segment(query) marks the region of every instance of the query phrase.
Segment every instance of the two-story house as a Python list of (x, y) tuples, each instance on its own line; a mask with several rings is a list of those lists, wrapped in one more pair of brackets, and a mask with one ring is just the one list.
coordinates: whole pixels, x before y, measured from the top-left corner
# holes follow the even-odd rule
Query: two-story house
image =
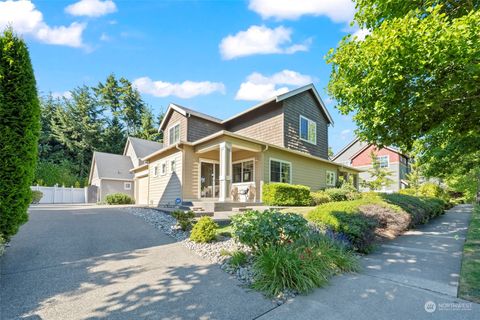
[[(328, 159), (328, 126), (334, 123), (314, 86), (310, 85), (276, 96), (230, 118), (223, 120), (174, 104), (170, 104), (159, 129), (164, 132), (164, 147), (142, 158), (145, 163), (130, 170), (134, 175), (137, 203), (158, 206), (182, 202), (219, 204), (224, 203), (261, 203), (263, 183), (278, 182), (306, 185), (315, 190), (336, 186), (339, 175), (353, 175), (357, 184), (359, 170), (333, 162)], [(210, 210), (219, 208), (214, 206)]]
[[(356, 138), (331, 158), (332, 160), (340, 164), (364, 170), (359, 174), (360, 180), (370, 181), (372, 178), (368, 171), (372, 166), (371, 154), (374, 153), (377, 158), (380, 167), (388, 170), (392, 174), (388, 177), (393, 181), (390, 185), (379, 191), (392, 192), (398, 192), (399, 190), (407, 187), (406, 176), (409, 171), (409, 157), (401, 152), (396, 147), (390, 147), (378, 148), (374, 145)], [(366, 191), (361, 188), (362, 191)]]

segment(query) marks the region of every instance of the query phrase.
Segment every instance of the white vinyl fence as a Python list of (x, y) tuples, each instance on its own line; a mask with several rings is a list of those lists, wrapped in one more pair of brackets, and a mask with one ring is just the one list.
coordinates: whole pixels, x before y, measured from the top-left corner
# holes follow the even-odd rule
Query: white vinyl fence
[(59, 187), (56, 186), (52, 187), (36, 186), (32, 186), (31, 189), (39, 191), (43, 193), (43, 195), (39, 203), (42, 204), (67, 203), (87, 203), (87, 198), (88, 188)]

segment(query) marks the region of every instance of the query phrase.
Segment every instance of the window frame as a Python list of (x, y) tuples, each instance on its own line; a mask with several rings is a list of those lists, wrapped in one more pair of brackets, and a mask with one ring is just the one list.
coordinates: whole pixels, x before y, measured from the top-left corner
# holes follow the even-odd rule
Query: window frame
[[(325, 180), (326, 186), (331, 187), (335, 187), (337, 178), (337, 175), (335, 171), (327, 170), (326, 171), (326, 182)], [(329, 174), (333, 174), (333, 182), (331, 185), (329, 182)]]
[[(310, 119), (302, 115), (300, 115), (299, 118), (299, 136), (300, 140), (307, 142), (313, 145), (317, 145), (318, 140), (317, 135), (317, 122)], [(302, 135), (302, 119), (306, 120), (307, 122), (307, 139), (303, 138)], [(310, 132), (309, 128), (312, 123), (315, 127), (315, 129), (314, 131), (315, 135), (313, 141), (311, 140), (309, 140), (309, 132)]]
[[(382, 168), (388, 168), (390, 164), (389, 157), (389, 155), (381, 155), (376, 157), (377, 159), (378, 164), (379, 162), (379, 167)], [(386, 158), (386, 166), (382, 166), (381, 163), (382, 163), (380, 159), (381, 158)]]
[(172, 159), (171, 161), (170, 159), (170, 169), (171, 173), (177, 172), (176, 171), (176, 159)]
[(167, 171), (167, 165), (166, 161), (163, 161), (160, 165), (160, 175), (166, 175)]
[[(132, 190), (132, 182), (124, 182), (124, 190)], [(128, 185), (129, 187), (126, 186)]]
[(159, 175), (159, 171), (158, 164), (157, 164), (153, 167), (154, 171), (153, 173), (154, 177), (158, 177)]
[[(181, 139), (180, 122), (177, 122), (173, 124), (168, 128), (168, 141), (169, 145), (173, 145), (179, 143)], [(178, 140), (172, 142), (171, 139), (172, 135), (171, 133), (172, 129), (176, 129), (174, 128), (178, 127)]]
[[(232, 162), (232, 184), (251, 183), (255, 183), (255, 158), (250, 158), (246, 159), (239, 160)], [(253, 164), (252, 175), (252, 181), (243, 181), (244, 175), (243, 177), (244, 167), (243, 163), (250, 162), (251, 160)], [(240, 163), (241, 165), (241, 171), (240, 173), (241, 177), (241, 181), (239, 182), (234, 182), (233, 179), (234, 178), (233, 171), (233, 165), (238, 164)]]
[[(279, 159), (273, 158), (269, 158), (269, 182), (278, 183), (285, 183), (292, 184), (293, 167), (291, 162)], [(272, 180), (272, 161), (279, 162), (280, 164), (280, 179), (281, 181), (282, 171), (282, 167), (281, 165), (282, 163), (290, 165), (289, 166), (289, 182), (273, 181)]]

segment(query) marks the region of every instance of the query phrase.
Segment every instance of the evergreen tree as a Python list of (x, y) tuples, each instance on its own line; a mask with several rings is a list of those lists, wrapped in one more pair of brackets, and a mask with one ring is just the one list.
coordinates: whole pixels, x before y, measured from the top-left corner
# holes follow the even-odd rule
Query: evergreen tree
[(367, 188), (371, 191), (380, 191), (384, 187), (388, 186), (394, 182), (390, 177), (393, 173), (386, 168), (382, 168), (375, 152), (373, 150), (370, 154), (372, 168), (368, 170), (368, 172), (373, 180), (364, 180), (362, 183), (363, 187)]
[(159, 124), (154, 118), (153, 114), (151, 110), (147, 108), (145, 108), (142, 114), (141, 121), (141, 128), (136, 136), (143, 139), (154, 141), (162, 142), (163, 134), (158, 130)]
[(36, 87), (36, 82), (27, 47), (24, 41), (14, 34), (12, 29), (8, 28), (0, 36), (0, 167), (0, 234), (7, 240), (17, 232), (21, 224), (25, 223), (28, 219), (27, 209), (31, 201), (31, 186), (33, 179), (38, 150), (37, 151), (40, 126), (40, 110)]
[(54, 98), (50, 93), (49, 95), (40, 99), (41, 119), (41, 127), (39, 143), (39, 161), (60, 162), (65, 159), (65, 151), (63, 145), (57, 140), (52, 131), (52, 125), (55, 121), (56, 110), (62, 107), (62, 103), (59, 98)]
[(96, 146), (100, 146), (101, 140), (100, 136), (103, 123), (100, 117), (101, 112), (93, 96), (89, 87), (83, 86), (72, 90), (72, 98), (63, 100), (65, 104), (63, 108), (58, 108), (56, 114), (56, 121), (52, 127), (52, 130), (55, 136), (67, 149), (74, 156), (72, 160), (80, 177), (84, 177), (88, 172), (91, 159)]
[(106, 128), (103, 132), (103, 145), (101, 151), (104, 152), (118, 154), (122, 154), (126, 141), (127, 137), (125, 133), (124, 128), (122, 124), (117, 116), (113, 116), (111, 120), (110, 119)]

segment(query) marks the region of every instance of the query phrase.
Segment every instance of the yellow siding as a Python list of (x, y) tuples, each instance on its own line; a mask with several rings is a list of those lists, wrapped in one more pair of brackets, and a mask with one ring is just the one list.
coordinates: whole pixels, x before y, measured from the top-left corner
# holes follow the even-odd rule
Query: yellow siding
[(308, 186), (313, 190), (325, 189), (326, 185), (326, 171), (329, 170), (337, 173), (337, 180), (338, 178), (338, 171), (336, 166), (326, 163), (298, 155), (286, 152), (278, 149), (271, 148), (265, 152), (264, 171), (264, 178), (266, 183), (270, 182), (270, 158), (291, 162), (292, 170), (292, 184), (299, 184)]
[[(158, 159), (151, 161), (149, 165), (149, 205), (156, 206), (163, 204), (174, 204), (176, 198), (182, 198), (182, 152), (175, 149)], [(165, 162), (166, 164), (166, 172), (163, 176), (161, 173), (161, 164)], [(176, 171), (172, 173), (171, 166), (171, 161), (175, 159), (176, 165)], [(158, 166), (158, 175), (155, 176), (154, 171), (156, 166)]]

